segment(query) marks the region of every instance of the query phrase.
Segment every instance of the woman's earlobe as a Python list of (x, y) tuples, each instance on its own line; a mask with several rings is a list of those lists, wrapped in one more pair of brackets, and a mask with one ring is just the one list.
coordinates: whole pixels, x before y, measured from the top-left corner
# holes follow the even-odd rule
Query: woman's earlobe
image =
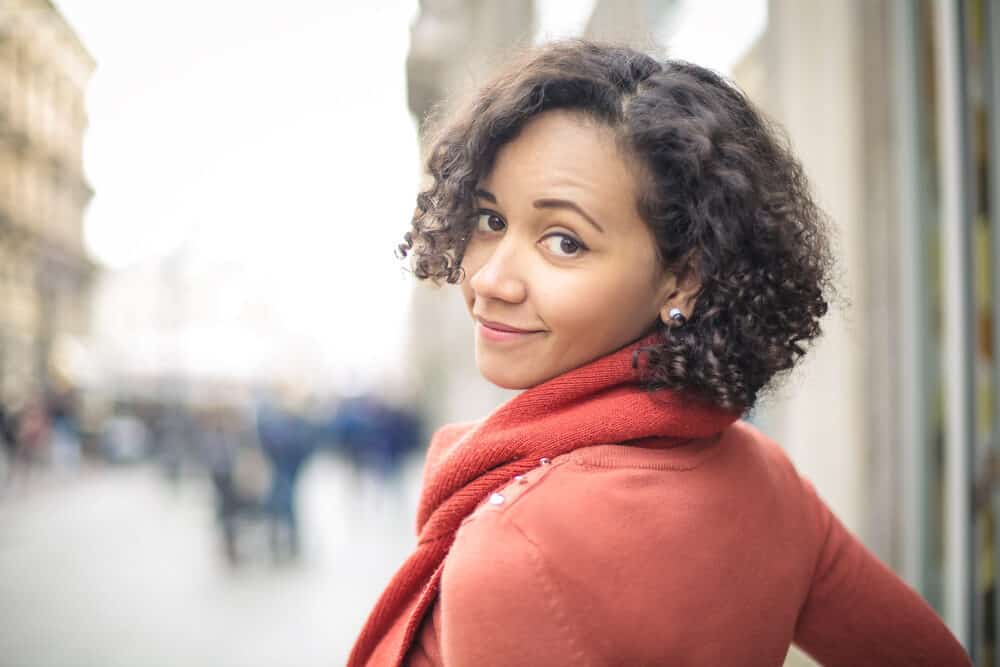
[(666, 326), (671, 327), (683, 326), (686, 323), (687, 319), (686, 315), (678, 308), (674, 306), (664, 306), (660, 313), (661, 320)]

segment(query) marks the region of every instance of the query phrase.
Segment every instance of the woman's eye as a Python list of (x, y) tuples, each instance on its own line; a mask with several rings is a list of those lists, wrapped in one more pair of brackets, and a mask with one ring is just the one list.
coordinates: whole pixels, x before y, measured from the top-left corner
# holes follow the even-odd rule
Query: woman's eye
[(477, 220), (477, 230), (483, 232), (497, 232), (502, 231), (505, 227), (505, 222), (498, 216), (496, 214), (484, 211), (479, 213)]
[(556, 233), (545, 237), (542, 241), (552, 253), (566, 257), (578, 255), (585, 247), (578, 241), (569, 235)]

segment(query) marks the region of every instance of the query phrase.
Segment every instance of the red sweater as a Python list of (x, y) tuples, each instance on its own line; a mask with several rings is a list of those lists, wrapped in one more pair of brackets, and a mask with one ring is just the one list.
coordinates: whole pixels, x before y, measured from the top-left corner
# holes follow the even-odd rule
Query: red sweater
[[(792, 641), (825, 666), (970, 666), (967, 654), (928, 604), (849, 533), (797, 471), (779, 446), (746, 422), (736, 421), (719, 435), (686, 443), (672, 439), (644, 443), (643, 447), (606, 444), (587, 446), (556, 457), (497, 490), (462, 521), (442, 568), (440, 591), (404, 661), (412, 667), (447, 667), (595, 665), (781, 666)], [(457, 443), (464, 431), (453, 427), (438, 432), (428, 453), (427, 471)]]

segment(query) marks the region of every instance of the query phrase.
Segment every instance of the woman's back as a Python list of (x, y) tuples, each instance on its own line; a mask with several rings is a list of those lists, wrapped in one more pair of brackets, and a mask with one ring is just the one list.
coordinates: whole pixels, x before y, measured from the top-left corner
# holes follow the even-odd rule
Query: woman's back
[(674, 446), (677, 442), (590, 446), (560, 456), (501, 489), (464, 520), (445, 562), (438, 602), (426, 617), (407, 664), (414, 665), (781, 665), (793, 640), (826, 665), (968, 664), (964, 652), (925, 602), (883, 565), (833, 517), (808, 482), (800, 478), (780, 447), (741, 420), (717, 437)]

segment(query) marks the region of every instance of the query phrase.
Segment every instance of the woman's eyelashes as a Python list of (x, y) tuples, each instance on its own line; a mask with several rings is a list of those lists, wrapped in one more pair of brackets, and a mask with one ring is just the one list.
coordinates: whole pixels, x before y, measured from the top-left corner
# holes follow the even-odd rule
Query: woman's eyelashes
[(496, 212), (483, 209), (477, 212), (476, 232), (497, 232), (501, 231), (507, 226), (503, 220)]
[(549, 251), (558, 256), (565, 257), (573, 257), (581, 254), (588, 249), (579, 241), (568, 234), (556, 232), (545, 236), (541, 241)]
[[(540, 242), (550, 253), (560, 257), (575, 257), (588, 250), (587, 246), (573, 235), (565, 232), (553, 232), (543, 237)], [(476, 232), (482, 234), (496, 234), (502, 232), (506, 229), (506, 222), (494, 211), (483, 209), (477, 212)]]

